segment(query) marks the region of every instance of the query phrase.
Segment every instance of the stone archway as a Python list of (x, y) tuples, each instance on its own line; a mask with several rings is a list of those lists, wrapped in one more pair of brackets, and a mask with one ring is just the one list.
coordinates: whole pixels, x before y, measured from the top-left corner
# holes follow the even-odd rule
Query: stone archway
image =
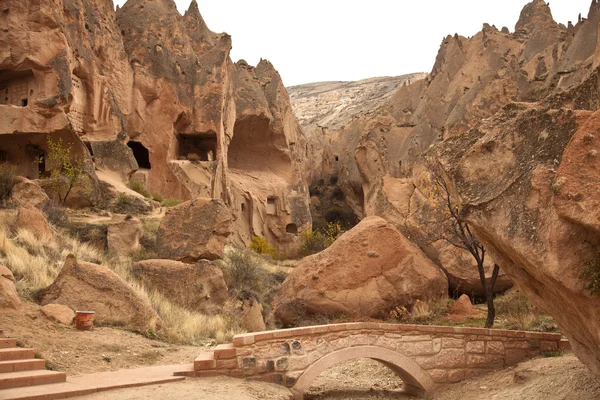
[(406, 392), (413, 395), (423, 396), (432, 391), (434, 387), (434, 382), (430, 376), (417, 364), (405, 356), (399, 353), (385, 348), (373, 346), (356, 346), (335, 351), (324, 356), (309, 366), (302, 374), (291, 389), (295, 400), (302, 400), (305, 392), (319, 375), (328, 369), (337, 364), (354, 359), (367, 358), (375, 360), (385, 365), (393, 371), (404, 383), (406, 388)]

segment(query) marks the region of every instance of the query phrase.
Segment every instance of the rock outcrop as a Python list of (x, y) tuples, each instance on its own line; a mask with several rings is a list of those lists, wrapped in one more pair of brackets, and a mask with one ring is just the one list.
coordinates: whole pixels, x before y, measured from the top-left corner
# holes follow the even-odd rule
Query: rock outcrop
[(20, 308), (21, 302), (16, 290), (15, 283), (15, 279), (13, 274), (7, 267), (0, 265), (0, 308), (7, 308), (16, 309)]
[(54, 234), (54, 232), (43, 213), (39, 209), (20, 207), (18, 210), (15, 225), (16, 229), (22, 229), (27, 230), (34, 234), (39, 239), (46, 239), (51, 238)]
[(120, 326), (139, 332), (155, 331), (161, 326), (162, 322), (147, 300), (142, 297), (125, 281), (107, 267), (77, 260), (73, 255), (69, 255), (57, 278), (44, 292), (41, 298), (41, 304), (61, 304), (78, 311), (95, 311), (95, 323)]
[[(447, 140), (440, 146), (438, 157), (456, 190), (456, 196), (461, 199), (461, 211), (479, 239), (517, 286), (533, 303), (553, 316), (562, 332), (568, 337), (574, 351), (595, 373), (600, 374), (600, 298), (586, 290), (587, 280), (581, 276), (587, 265), (598, 265), (596, 249), (600, 246), (600, 215), (598, 187), (600, 164), (596, 155), (600, 147), (596, 137), (600, 124), (600, 111), (574, 110), (567, 101), (569, 108), (552, 107), (532, 104), (514, 104), (506, 106), (503, 111), (463, 135)], [(596, 94), (588, 90), (589, 81), (573, 91), (588, 100), (584, 104), (592, 104)]]
[(140, 219), (128, 216), (123, 219), (113, 217), (113, 220), (107, 225), (107, 243), (108, 251), (118, 255), (126, 255), (139, 248), (140, 243), (140, 239), (143, 233), (143, 226)]
[(166, 215), (161, 222), (157, 235), (157, 241), (156, 246), (159, 257), (189, 263), (193, 263), (201, 259), (214, 260), (222, 258), (227, 237), (232, 233), (232, 218), (230, 209), (221, 201), (202, 198), (198, 198), (169, 209)]
[(362, 220), (356, 227), (342, 235), (328, 248), (322, 252), (305, 258), (293, 270), (279, 289), (274, 302), (274, 310), (276, 317), (286, 324), (297, 322), (305, 316), (316, 315), (362, 317), (384, 316), (394, 307), (402, 305), (411, 306), (417, 299), (425, 301), (438, 297), (446, 296), (448, 292), (448, 282), (442, 271), (400, 233), (395, 227), (379, 217), (369, 217)]
[(75, 317), (75, 313), (72, 309), (67, 306), (60, 304), (47, 304), (41, 307), (41, 312), (50, 320), (67, 326), (71, 325)]
[(19, 207), (32, 208), (42, 208), (49, 200), (49, 198), (41, 187), (36, 183), (23, 177), (16, 177), (14, 186), (11, 195), (11, 200), (15, 202)]
[(132, 272), (148, 289), (159, 292), (163, 296), (181, 307), (200, 313), (209, 313), (219, 311), (224, 304), (228, 296), (228, 290), (221, 269), (208, 260), (201, 260), (194, 264), (189, 264), (168, 260), (145, 260), (134, 264)]
[(0, 49), (0, 158), (18, 166), (18, 174), (31, 179), (46, 177), (57, 167), (50, 162), (48, 139), (69, 147), (72, 159), (81, 159), (91, 184), (88, 192), (76, 187), (66, 204), (76, 208), (100, 204), (103, 194), (98, 177), (106, 184), (121, 187), (131, 180), (140, 182), (151, 193), (181, 200), (203, 197), (221, 199), (235, 216), (235, 242), (248, 245), (253, 236), (262, 236), (280, 250), (294, 249), (298, 233), (310, 227), (309, 200), (306, 179), (308, 151), (303, 134), (291, 110), (289, 99), (278, 73), (267, 60), (254, 67), (242, 61), (234, 64), (229, 57), (232, 41), (230, 35), (210, 32), (193, 0), (185, 16), (178, 13), (174, 0), (130, 0), (115, 12), (112, 0), (54, 0), (33, 6), (18, 0), (6, 0), (0, 6), (0, 28), (4, 34)]

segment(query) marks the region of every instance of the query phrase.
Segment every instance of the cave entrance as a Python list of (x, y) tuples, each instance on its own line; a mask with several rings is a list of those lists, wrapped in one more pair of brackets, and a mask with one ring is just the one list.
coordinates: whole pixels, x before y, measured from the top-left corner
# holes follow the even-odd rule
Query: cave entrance
[(291, 223), (286, 226), (286, 232), (290, 234), (297, 235), (298, 233), (298, 228), (296, 224), (292, 223)]
[(147, 148), (140, 142), (132, 141), (128, 141), (127, 146), (131, 149), (140, 169), (151, 169), (151, 165), (150, 161), (149, 152)]
[(12, 105), (22, 107), (27, 107), (34, 97), (37, 89), (33, 73), (31, 70), (23, 71), (16, 71), (0, 70), (0, 105)]
[(205, 134), (177, 134), (178, 144), (178, 159), (186, 159), (192, 161), (215, 161), (217, 154), (217, 135), (213, 132)]

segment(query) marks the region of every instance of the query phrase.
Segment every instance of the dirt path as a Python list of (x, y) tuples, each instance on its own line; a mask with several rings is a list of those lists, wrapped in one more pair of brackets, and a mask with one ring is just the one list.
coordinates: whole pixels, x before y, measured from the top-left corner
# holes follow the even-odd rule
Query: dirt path
[[(566, 355), (561, 357), (549, 358), (538, 358), (508, 369), (454, 385), (441, 390), (434, 395), (433, 400), (565, 400), (569, 399), (586, 400), (600, 400), (600, 379), (591, 374), (583, 364), (573, 355)], [(106, 399), (109, 392), (111, 399), (130, 400), (139, 400), (153, 398), (164, 400), (176, 400), (181, 398), (214, 400), (221, 399), (289, 399), (292, 395), (284, 388), (279, 386), (222, 377), (216, 378), (192, 379), (177, 383), (126, 389), (80, 397), (84, 400), (97, 400)], [(335, 366), (320, 376), (312, 385), (305, 399), (346, 399), (350, 400), (393, 399), (411, 400), (417, 399), (401, 393), (401, 383), (389, 370), (374, 361), (361, 359)]]

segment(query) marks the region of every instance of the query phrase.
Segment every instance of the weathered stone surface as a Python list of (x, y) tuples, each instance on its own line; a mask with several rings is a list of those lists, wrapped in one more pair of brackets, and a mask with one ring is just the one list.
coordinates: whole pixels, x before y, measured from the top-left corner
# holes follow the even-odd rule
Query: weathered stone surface
[(41, 307), (42, 313), (48, 318), (53, 321), (65, 325), (71, 325), (75, 317), (75, 313), (72, 309), (67, 306), (60, 304), (47, 304)]
[(138, 248), (139, 248), (139, 241), (143, 233), (143, 227), (141, 221), (137, 218), (128, 216), (124, 218), (120, 217), (113, 217), (113, 220), (107, 225), (107, 244), (109, 252), (120, 255), (125, 255)]
[(303, 259), (283, 283), (275, 299), (275, 315), (285, 323), (291, 323), (305, 314), (322, 314), (332, 316), (343, 314), (350, 316), (381, 316), (397, 305), (411, 305), (416, 299), (427, 300), (447, 294), (447, 278), (417, 247), (413, 245), (390, 224), (378, 217), (371, 217), (363, 220), (360, 224), (337, 239), (332, 246), (320, 253)]
[[(476, 261), (468, 251), (455, 247), (448, 243), (439, 241), (433, 244), (437, 252), (437, 258), (447, 274), (449, 281), (450, 293), (454, 295), (466, 294), (470, 297), (485, 297), (485, 292), (482, 286), (480, 279)], [(510, 278), (501, 269), (494, 287), (494, 294), (502, 293), (511, 288), (513, 284)], [(486, 255), (484, 267), (486, 278), (486, 284), (490, 282), (495, 262), (492, 258)]]
[(56, 279), (51, 286), (47, 288), (43, 294), (41, 304), (63, 304), (74, 310), (95, 311), (95, 323), (120, 326), (137, 331), (144, 332), (157, 329), (161, 323), (160, 319), (147, 300), (143, 298), (126, 282), (115, 273), (106, 267), (99, 265), (76, 260), (73, 255), (69, 255)]
[[(567, 335), (575, 353), (596, 373), (600, 375), (600, 297), (591, 295), (586, 289), (586, 281), (580, 278), (584, 265), (596, 257), (588, 243), (597, 246), (600, 227), (597, 203), (599, 161), (593, 154), (599, 147), (596, 133), (600, 125), (600, 112), (557, 110), (513, 105), (465, 135), (445, 142), (439, 152), (439, 158), (461, 197), (465, 217), (478, 237), (495, 260), (537, 307), (543, 309), (554, 317), (563, 333)], [(578, 95), (585, 96), (588, 92), (584, 83)]]
[(232, 233), (232, 214), (222, 201), (202, 198), (185, 202), (168, 210), (166, 215), (161, 222), (157, 235), (157, 250), (159, 257), (190, 263), (203, 259), (213, 260), (222, 258), (227, 237)]
[(14, 277), (11, 271), (7, 267), (0, 265), (0, 308), (8, 308), (17, 309), (21, 306), (21, 302), (16, 290)]
[(16, 177), (14, 186), (12, 190), (11, 198), (19, 207), (32, 208), (41, 208), (49, 199), (43, 189), (36, 183), (24, 177)]
[(252, 298), (242, 301), (242, 323), (241, 321), (242, 328), (249, 332), (256, 332), (265, 331), (266, 327), (263, 316), (263, 309), (262, 304), (258, 301)]
[(138, 262), (133, 265), (132, 273), (137, 277), (151, 290), (155, 290), (168, 299), (184, 308), (199, 312), (218, 312), (227, 300), (228, 292), (221, 269), (208, 260), (201, 260), (194, 264), (186, 264), (181, 262), (169, 260), (147, 260)]
[(23, 229), (28, 230), (34, 234), (39, 239), (52, 237), (54, 233), (53, 229), (48, 223), (43, 213), (39, 210), (35, 208), (28, 208), (20, 207), (18, 211), (15, 223), (17, 229)]

